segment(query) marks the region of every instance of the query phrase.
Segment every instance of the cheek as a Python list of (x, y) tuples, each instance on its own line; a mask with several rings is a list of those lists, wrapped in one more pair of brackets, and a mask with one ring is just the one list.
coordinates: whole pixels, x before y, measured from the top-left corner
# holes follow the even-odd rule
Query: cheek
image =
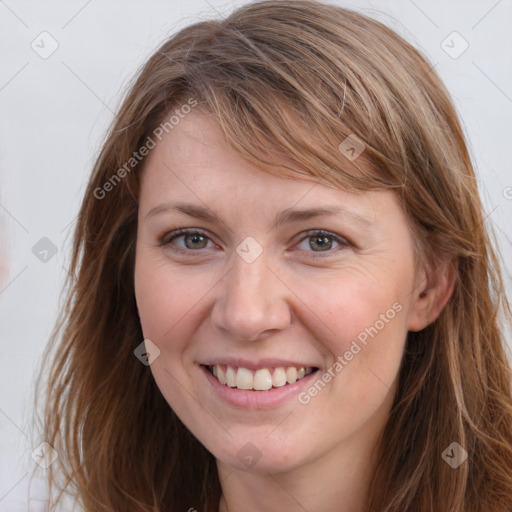
[[(412, 278), (412, 270), (403, 264), (400, 273), (398, 269), (377, 272), (376, 268), (360, 268), (338, 274), (335, 280), (316, 281), (315, 286), (300, 291), (301, 296), (308, 298), (308, 307), (314, 314), (310, 315), (320, 327), (315, 333), (328, 333), (321, 340), (332, 356), (329, 364), (330, 376), (325, 376), (328, 382), (324, 384), (318, 382), (317, 389), (311, 389), (309, 396), (304, 396), (304, 402), (310, 399), (320, 406), (329, 408), (333, 411), (339, 411), (339, 404), (343, 404), (343, 411), (336, 415), (340, 422), (346, 421), (349, 429), (349, 423), (361, 421), (381, 404), (390, 391), (398, 374), (407, 335), (407, 312), (406, 308), (407, 284)], [(317, 394), (323, 396), (317, 400)]]
[(160, 354), (150, 366), (155, 381), (163, 396), (180, 418), (187, 419), (191, 416), (189, 394), (183, 392), (183, 383), (188, 382), (187, 367), (190, 363), (189, 350), (189, 341), (193, 336), (195, 317), (198, 313), (198, 304), (205, 292), (204, 288), (200, 288), (200, 279), (178, 272), (156, 255), (147, 255), (143, 253), (137, 255), (134, 278), (136, 299), (144, 338), (149, 339), (159, 347)]
[(143, 333), (145, 338), (149, 338), (159, 346), (160, 350), (177, 350), (181, 347), (174, 344), (170, 346), (165, 340), (173, 339), (177, 341), (187, 338), (182, 335), (176, 337), (176, 332), (186, 328), (187, 322), (182, 322), (193, 309), (194, 305), (198, 302), (201, 291), (194, 280), (173, 270), (158, 258), (138, 255), (135, 268), (135, 294)]
[[(392, 272), (383, 272), (373, 268), (360, 268), (358, 269), (346, 269), (335, 276), (316, 277), (314, 281), (295, 279), (295, 293), (306, 300), (307, 308), (310, 312), (309, 317), (316, 322), (317, 328), (312, 330), (322, 335), (321, 340), (334, 356), (341, 355), (350, 350), (355, 340), (363, 349), (370, 347), (372, 340), (382, 340), (374, 344), (376, 349), (395, 340), (402, 340), (407, 332), (406, 314), (404, 304), (405, 294), (402, 289), (407, 289), (406, 282), (411, 278), (404, 273)], [(357, 353), (357, 346), (352, 350)]]

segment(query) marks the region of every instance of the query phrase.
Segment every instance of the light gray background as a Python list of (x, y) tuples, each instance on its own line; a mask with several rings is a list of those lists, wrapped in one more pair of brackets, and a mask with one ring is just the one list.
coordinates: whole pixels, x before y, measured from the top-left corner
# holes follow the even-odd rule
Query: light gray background
[[(0, 288), (0, 512), (27, 511), (27, 493), (33, 495), (30, 511), (44, 510), (43, 470), (38, 468), (36, 479), (29, 483), (29, 472), (34, 465), (30, 452), (42, 441), (37, 435), (31, 440), (32, 387), (39, 360), (53, 326), (59, 305), (59, 294), (67, 267), (70, 236), (85, 184), (100, 143), (118, 105), (124, 89), (136, 70), (164, 39), (183, 26), (199, 20), (229, 13), (233, 6), (245, 3), (212, 0), (124, 1), (116, 0), (28, 1), (0, 0), (0, 248), (8, 263)], [(449, 88), (463, 121), (478, 174), (488, 222), (496, 229), (504, 259), (511, 268), (510, 222), (512, 218), (512, 75), (511, 42), (512, 0), (471, 0), (445, 1), (407, 0), (377, 1), (355, 0), (331, 2), (365, 12), (389, 25), (425, 52)], [(455, 30), (470, 44), (467, 50), (456, 59), (446, 53), (440, 44)], [(42, 237), (48, 237), (58, 249), (57, 254), (44, 264), (31, 250)], [(50, 39), (39, 35), (46, 30), (58, 43), (57, 51), (44, 60), (30, 45), (50, 48)], [(453, 46), (452, 53), (463, 47), (455, 35), (444, 43)], [(508, 273), (506, 279), (509, 292), (511, 281)]]

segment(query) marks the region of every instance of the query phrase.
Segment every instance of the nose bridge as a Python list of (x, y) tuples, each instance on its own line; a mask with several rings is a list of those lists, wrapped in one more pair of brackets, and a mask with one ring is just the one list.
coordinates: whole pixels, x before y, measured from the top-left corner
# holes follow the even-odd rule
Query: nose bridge
[(279, 330), (285, 328), (290, 322), (290, 315), (285, 295), (285, 285), (279, 280), (271, 269), (267, 256), (264, 252), (253, 261), (238, 254), (234, 254), (232, 270), (224, 277), (221, 293), (214, 306), (212, 314), (212, 320), (215, 326), (233, 339), (242, 340), (255, 340), (268, 330)]

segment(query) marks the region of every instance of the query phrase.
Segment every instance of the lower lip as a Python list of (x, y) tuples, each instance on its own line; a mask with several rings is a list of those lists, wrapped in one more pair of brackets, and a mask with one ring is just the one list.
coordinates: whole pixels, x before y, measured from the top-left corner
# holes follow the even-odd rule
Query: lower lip
[(318, 370), (299, 380), (294, 383), (264, 391), (241, 390), (237, 388), (232, 388), (219, 382), (217, 378), (212, 375), (206, 367), (200, 365), (200, 367), (208, 382), (221, 399), (236, 407), (250, 409), (260, 409), (276, 407), (288, 400), (297, 396), (301, 389), (305, 387), (316, 375)]

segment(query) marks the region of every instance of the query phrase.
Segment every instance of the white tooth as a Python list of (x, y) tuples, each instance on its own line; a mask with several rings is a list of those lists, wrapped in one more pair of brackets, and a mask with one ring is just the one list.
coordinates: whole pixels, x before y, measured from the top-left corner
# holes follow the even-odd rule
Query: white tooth
[(279, 387), (284, 386), (287, 382), (286, 373), (284, 368), (283, 367), (279, 367), (274, 370), (272, 377), (272, 385), (275, 387)]
[(236, 387), (239, 389), (249, 390), (253, 388), (253, 376), (252, 371), (245, 368), (239, 368), (236, 377)]
[(221, 366), (222, 365), (215, 365), (215, 366), (217, 373), (217, 378), (221, 384), (226, 385), (226, 376)]
[(254, 375), (254, 379), (253, 388), (259, 391), (268, 390), (272, 388), (272, 377), (268, 369), (264, 368), (265, 369), (260, 369), (256, 371)]
[(311, 367), (310, 367), (306, 369), (305, 372), (305, 376), (306, 376), (312, 373), (313, 372), (313, 368)]
[(218, 376), (217, 371), (217, 365), (213, 365), (212, 370), (213, 375), (216, 377)]
[(297, 380), (298, 380), (304, 377), (306, 373), (306, 371), (304, 367), (302, 367), (297, 370)]
[(225, 374), (226, 382), (229, 387), (236, 387), (236, 373), (233, 367), (227, 365), (227, 369)]
[(294, 367), (288, 367), (286, 370), (286, 375), (287, 381), (290, 385), (291, 384), (297, 381), (297, 369)]

